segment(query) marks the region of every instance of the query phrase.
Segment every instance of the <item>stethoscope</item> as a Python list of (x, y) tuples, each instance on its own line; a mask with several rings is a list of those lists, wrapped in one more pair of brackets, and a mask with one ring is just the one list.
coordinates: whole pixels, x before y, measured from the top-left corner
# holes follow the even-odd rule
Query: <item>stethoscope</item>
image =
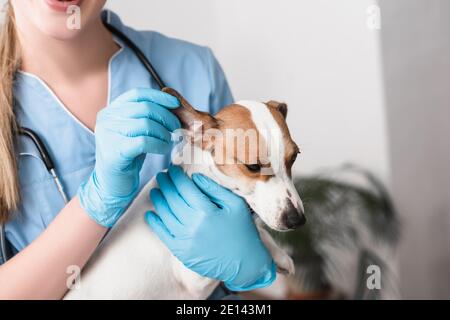
[[(19, 156), (29, 156), (37, 159), (41, 161), (50, 175), (51, 175), (54, 181), (55, 185), (65, 204), (68, 204), (69, 199), (58, 176), (54, 163), (45, 145), (39, 137), (33, 130), (21, 126), (18, 130), (18, 134), (29, 139), (33, 142), (39, 154), (39, 156), (29, 153), (20, 153)], [(121, 40), (124, 44), (130, 48), (155, 81), (161, 90), (166, 86), (158, 74), (149, 60), (132, 40), (122, 32), (108, 22), (107, 19), (103, 19), (104, 26), (115, 36)], [(6, 248), (6, 242), (4, 224), (0, 227), (0, 253), (3, 261), (7, 261)]]

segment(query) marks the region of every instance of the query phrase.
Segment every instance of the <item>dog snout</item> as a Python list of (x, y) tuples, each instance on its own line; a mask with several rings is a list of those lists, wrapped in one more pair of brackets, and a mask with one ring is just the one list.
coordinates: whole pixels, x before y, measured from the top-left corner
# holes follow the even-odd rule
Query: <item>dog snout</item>
[(284, 211), (282, 216), (282, 220), (284, 225), (287, 229), (295, 229), (305, 224), (306, 222), (306, 218), (303, 211), (299, 208), (296, 208), (292, 203), (290, 201), (287, 207)]

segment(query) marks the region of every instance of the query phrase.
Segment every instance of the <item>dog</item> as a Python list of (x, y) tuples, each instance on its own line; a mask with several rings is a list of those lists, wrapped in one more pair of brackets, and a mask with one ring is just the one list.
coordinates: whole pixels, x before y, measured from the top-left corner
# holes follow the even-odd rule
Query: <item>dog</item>
[[(288, 254), (278, 246), (264, 227), (263, 222), (272, 229), (280, 231), (295, 229), (305, 223), (303, 204), (292, 182), (291, 168), (300, 150), (291, 137), (286, 123), (287, 105), (273, 101), (265, 103), (250, 101), (241, 101), (225, 107), (214, 116), (194, 109), (177, 91), (166, 87), (163, 91), (179, 98), (181, 106), (173, 111), (180, 120), (183, 129), (180, 135), (184, 140), (175, 149), (172, 156), (172, 162), (181, 166), (189, 177), (194, 173), (201, 173), (245, 199), (251, 209), (259, 217), (256, 222), (261, 239), (274, 259), (279, 273), (294, 274), (294, 264)], [(216, 280), (203, 277), (188, 269), (177, 259), (170, 252), (146, 223), (144, 213), (154, 208), (149, 197), (149, 191), (158, 186), (154, 177), (141, 191), (116, 225), (103, 240), (83, 270), (75, 289), (69, 290), (64, 299), (178, 299), (189, 300), (206, 299), (220, 283)], [(230, 143), (238, 138), (235, 132), (240, 132), (248, 139), (256, 137), (257, 143)], [(193, 153), (195, 159), (189, 158)]]

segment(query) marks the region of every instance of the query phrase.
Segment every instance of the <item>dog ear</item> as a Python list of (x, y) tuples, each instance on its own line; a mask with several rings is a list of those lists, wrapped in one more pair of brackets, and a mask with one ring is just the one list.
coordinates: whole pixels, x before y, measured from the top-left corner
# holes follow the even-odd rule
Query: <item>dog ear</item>
[(219, 121), (211, 115), (209, 113), (196, 110), (192, 106), (185, 98), (174, 89), (165, 87), (162, 91), (176, 97), (180, 102), (180, 107), (173, 110), (171, 110), (179, 119), (183, 129), (188, 131), (192, 143), (201, 142), (196, 140), (199, 138), (203, 139), (202, 143), (203, 149), (208, 149), (212, 147), (211, 138), (210, 139), (211, 132), (214, 132), (219, 126)]
[(270, 101), (265, 104), (270, 107), (275, 109), (281, 113), (285, 120), (287, 118), (288, 108), (287, 104), (278, 102), (276, 101)]
[(180, 94), (175, 90), (171, 88), (162, 88), (162, 91), (171, 95), (177, 98), (180, 102), (180, 107), (171, 111), (179, 118), (183, 129), (194, 130), (193, 126), (195, 122), (201, 123), (204, 131), (208, 130), (208, 129), (217, 127), (217, 120), (212, 116), (208, 113), (195, 110), (189, 102)]

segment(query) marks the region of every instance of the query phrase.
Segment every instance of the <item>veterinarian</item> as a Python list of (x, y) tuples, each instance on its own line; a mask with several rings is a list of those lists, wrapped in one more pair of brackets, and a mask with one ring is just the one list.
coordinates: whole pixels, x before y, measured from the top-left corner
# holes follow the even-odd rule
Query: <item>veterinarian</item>
[[(81, 28), (71, 30), (67, 26), (66, 3), (56, 0), (11, 0), (7, 3), (5, 23), (1, 30), (0, 47), (0, 219), (6, 239), (5, 255), (0, 263), (0, 299), (60, 299), (67, 293), (68, 266), (84, 266), (109, 228), (113, 227), (145, 183), (169, 165), (170, 133), (180, 127), (179, 120), (169, 111), (180, 104), (177, 99), (160, 91), (133, 51), (104, 27), (101, 19), (105, 19), (135, 42), (153, 64), (169, 86), (177, 89), (195, 105), (211, 113), (232, 102), (231, 93), (221, 68), (209, 49), (167, 37), (155, 32), (138, 32), (124, 25), (116, 14), (102, 10), (106, 0), (89, 1), (75, 0), (68, 2), (80, 6), (82, 17)], [(157, 213), (146, 213), (148, 224), (164, 241), (171, 251), (188, 267), (201, 275), (220, 280), (233, 291), (249, 290), (270, 285), (275, 277), (275, 266), (271, 257), (261, 242), (246, 204), (241, 198), (204, 177), (191, 180), (178, 168), (172, 167), (166, 175), (167, 182), (163, 190), (152, 193)], [(226, 203), (224, 210), (202, 215), (180, 227), (190, 231), (190, 239), (174, 237), (165, 221), (178, 214), (165, 197), (172, 193), (171, 201), (197, 202), (198, 207), (211, 208), (211, 203)], [(69, 201), (65, 203), (31, 140), (16, 133), (19, 127), (31, 128), (48, 148)], [(218, 243), (227, 245), (217, 253)]]

